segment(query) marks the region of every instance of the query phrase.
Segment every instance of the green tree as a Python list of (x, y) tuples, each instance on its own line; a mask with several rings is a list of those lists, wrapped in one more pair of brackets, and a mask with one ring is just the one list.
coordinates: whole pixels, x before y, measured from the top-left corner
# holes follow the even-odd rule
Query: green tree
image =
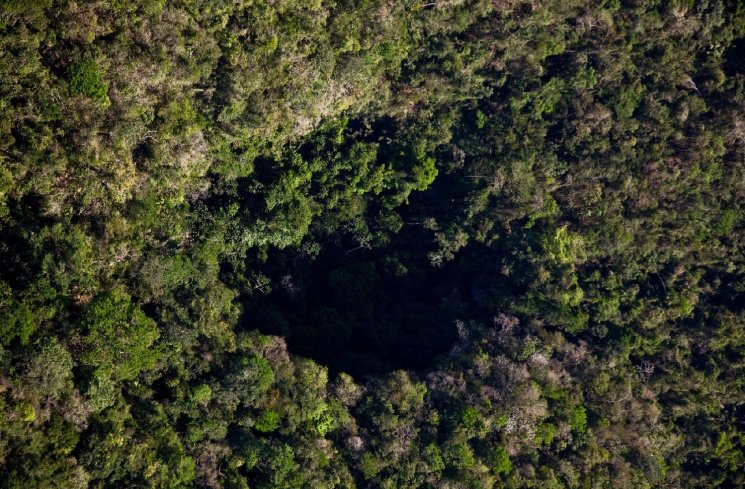
[(155, 344), (160, 335), (156, 323), (145, 314), (136, 304), (132, 303), (130, 295), (117, 290), (99, 294), (91, 303), (80, 321), (84, 332), (83, 343), (86, 349), (80, 358), (82, 363), (91, 368), (95, 377), (111, 377), (114, 381), (133, 380), (143, 371), (153, 368), (159, 356), (159, 349)]

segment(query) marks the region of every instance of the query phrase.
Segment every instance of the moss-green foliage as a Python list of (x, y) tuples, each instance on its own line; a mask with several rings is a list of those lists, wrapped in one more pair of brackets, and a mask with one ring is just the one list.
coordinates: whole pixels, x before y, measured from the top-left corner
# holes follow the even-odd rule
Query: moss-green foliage
[(70, 89), (73, 94), (78, 95), (84, 95), (96, 99), (104, 99), (107, 97), (108, 87), (103, 80), (101, 70), (95, 60), (89, 57), (85, 57), (70, 68)]
[(27, 344), (31, 335), (36, 330), (36, 323), (31, 311), (27, 305), (23, 303), (18, 304), (10, 298), (5, 308), (5, 313), (2, 324), (0, 326), (0, 336), (5, 344), (17, 337), (22, 344)]
[(279, 415), (276, 411), (272, 410), (264, 410), (256, 422), (255, 427), (258, 430), (262, 432), (270, 432), (275, 430), (279, 427), (280, 419)]
[(82, 319), (81, 323), (84, 334), (83, 343), (85, 349), (80, 358), (83, 364), (92, 368), (94, 377), (110, 377), (115, 380), (132, 380), (143, 370), (152, 369), (157, 360), (158, 350), (154, 345), (159, 336), (155, 322), (151, 319), (136, 305), (132, 303), (130, 296), (118, 291), (104, 293), (94, 298)]
[(513, 465), (507, 452), (504, 447), (498, 445), (492, 450), (490, 455), (492, 460), (492, 469), (495, 474), (509, 474), (512, 470)]
[(0, 16), (0, 429), (0, 488), (260, 488), (743, 487), (744, 480), (745, 297), (744, 217), (745, 8), (735, 1), (546, 2), (339, 0), (141, 2), (5, 1)]

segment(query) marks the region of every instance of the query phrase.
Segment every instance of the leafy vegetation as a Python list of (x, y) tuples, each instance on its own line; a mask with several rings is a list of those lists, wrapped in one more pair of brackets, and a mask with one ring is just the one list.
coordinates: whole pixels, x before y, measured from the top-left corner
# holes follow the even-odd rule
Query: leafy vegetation
[(745, 83), (745, 9), (738, 2), (633, 0), (524, 2), (515, 0), (412, 1), (366, 0), (56, 2), (16, 0), (0, 7), (0, 442), (0, 486), (11, 488), (207, 487), (218, 488), (466, 488), (745, 487)]

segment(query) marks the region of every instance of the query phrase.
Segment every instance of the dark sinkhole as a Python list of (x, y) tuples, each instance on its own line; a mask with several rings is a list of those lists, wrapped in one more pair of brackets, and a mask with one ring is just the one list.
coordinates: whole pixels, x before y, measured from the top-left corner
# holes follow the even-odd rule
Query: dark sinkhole
[(455, 321), (463, 304), (463, 288), (450, 266), (435, 269), (417, 257), (364, 250), (348, 253), (340, 248), (324, 252), (312, 260), (303, 256), (279, 260), (281, 264), (271, 271), (272, 289), (268, 294), (256, 293), (245, 299), (244, 327), (257, 329), (265, 334), (279, 335), (286, 338), (290, 351), (328, 366), (332, 373), (344, 371), (358, 377), (377, 374), (399, 368), (417, 370), (425, 369), (433, 364), (437, 356), (448, 351), (456, 339)]

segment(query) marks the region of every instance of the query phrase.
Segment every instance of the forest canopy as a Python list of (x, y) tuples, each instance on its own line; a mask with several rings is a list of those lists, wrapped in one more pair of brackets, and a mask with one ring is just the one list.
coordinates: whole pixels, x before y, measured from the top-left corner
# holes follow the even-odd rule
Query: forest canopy
[(276, 0), (157, 0), (115, 1), (5, 0), (0, 12), (0, 488), (474, 488), (745, 487), (745, 70), (745, 3), (710, 0)]

